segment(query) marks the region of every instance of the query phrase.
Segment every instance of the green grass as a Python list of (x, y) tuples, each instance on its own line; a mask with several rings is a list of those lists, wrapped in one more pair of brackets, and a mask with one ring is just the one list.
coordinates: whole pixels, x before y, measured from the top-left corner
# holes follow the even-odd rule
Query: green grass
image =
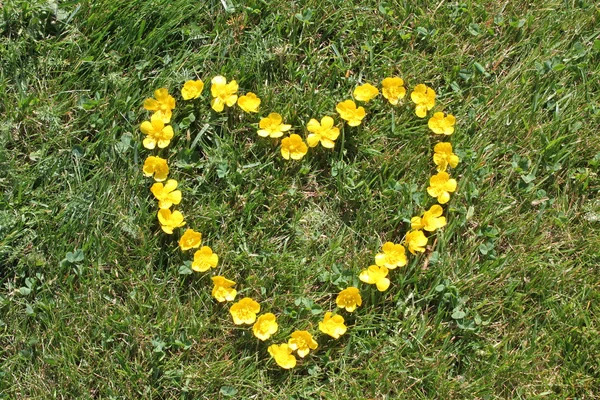
[[(180, 0), (67, 2), (7, 0), (0, 11), (0, 399), (87, 398), (293, 398), (297, 399), (394, 398), (570, 398), (600, 398), (600, 177), (600, 30), (600, 8), (592, 1), (485, 2), (393, 1), (226, 1), (186, 1)], [(257, 118), (244, 116), (239, 109), (218, 115), (211, 111), (206, 90), (196, 109), (178, 98), (176, 122), (194, 112), (196, 120), (180, 126), (172, 146), (164, 151), (185, 194), (181, 208), (188, 222), (222, 258), (216, 272), (235, 280), (241, 295), (253, 297), (279, 318), (280, 330), (271, 342), (259, 343), (248, 328), (234, 326), (226, 308), (210, 297), (210, 273), (187, 275), (178, 272), (188, 258), (156, 225), (156, 206), (140, 168), (148, 152), (142, 146), (139, 125), (148, 115), (140, 104), (161, 86), (176, 94), (185, 80), (198, 76), (208, 84), (217, 73), (238, 81), (242, 92), (253, 91), (263, 99), (261, 115), (276, 110), (302, 135), (308, 119), (334, 113), (336, 103), (349, 97), (356, 83), (377, 82), (389, 75), (403, 76), (409, 88), (424, 82), (438, 91), (437, 109), (452, 112), (459, 122), (451, 140), (462, 161), (453, 173), (460, 185), (448, 205), (448, 225), (429, 242), (435, 243), (423, 257), (411, 257), (408, 266), (392, 272), (392, 287), (382, 294), (360, 283), (364, 305), (347, 318), (349, 332), (337, 341), (318, 336), (320, 348), (292, 371), (278, 369), (266, 350), (269, 344), (285, 341), (294, 329), (307, 329), (315, 333), (323, 313), (335, 307), (335, 295), (348, 285), (358, 285), (357, 272), (369, 265), (384, 241), (401, 241), (412, 218), (434, 203), (424, 191), (433, 169), (430, 157), (436, 139), (413, 113), (408, 98), (392, 114), (381, 99), (371, 106), (363, 126), (345, 129), (345, 140), (332, 151), (316, 150), (300, 162), (284, 162), (273, 142), (255, 135)]]

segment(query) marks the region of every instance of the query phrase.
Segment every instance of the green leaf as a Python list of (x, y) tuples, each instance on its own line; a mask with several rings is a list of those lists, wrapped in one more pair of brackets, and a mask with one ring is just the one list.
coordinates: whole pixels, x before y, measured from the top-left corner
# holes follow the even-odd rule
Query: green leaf
[(69, 262), (74, 264), (80, 262), (84, 260), (84, 255), (82, 250), (81, 249), (77, 249), (73, 252), (68, 252), (66, 256), (66, 260)]
[(521, 179), (527, 184), (533, 182), (536, 178), (536, 176), (532, 173), (525, 175), (521, 175)]
[(229, 386), (222, 386), (220, 390), (220, 394), (227, 397), (231, 397), (237, 394), (237, 389), (233, 387)]
[(31, 292), (33, 290), (27, 287), (21, 287), (19, 290), (20, 294), (23, 295), (29, 295)]
[(455, 308), (451, 316), (452, 318), (456, 320), (464, 318), (466, 315), (466, 313), (460, 308)]
[(72, 149), (72, 155), (78, 158), (80, 158), (84, 156), (85, 154), (85, 149), (80, 145), (74, 145)]
[(429, 32), (428, 31), (426, 28), (422, 27), (417, 27), (416, 30), (419, 35), (423, 36), (427, 36)]
[(193, 273), (193, 270), (186, 265), (181, 265), (179, 268), (179, 275), (189, 275)]
[(124, 154), (131, 146), (132, 138), (132, 134), (128, 132), (125, 132), (121, 137), (120, 141), (115, 144), (115, 150), (120, 154)]
[(466, 216), (465, 218), (466, 220), (470, 220), (473, 217), (474, 213), (474, 208), (473, 206), (469, 206), (467, 210)]
[(484, 66), (477, 62), (474, 62), (474, 66), (477, 71), (482, 74), (486, 74), (486, 70)]
[(304, 23), (308, 23), (311, 19), (313, 15), (313, 10), (309, 8), (306, 10), (305, 10), (303, 14), (298, 13), (294, 15), (296, 17), (295, 18)]
[(434, 264), (438, 263), (439, 259), (439, 253), (438, 251), (434, 251), (430, 254), (429, 258), (429, 262), (430, 264)]
[(84, 110), (89, 111), (94, 109), (98, 106), (99, 102), (99, 100), (93, 99), (87, 96), (88, 95), (83, 95), (79, 100), (79, 107), (80, 107)]
[(480, 251), (482, 255), (487, 255), (489, 251), (489, 250), (488, 246), (484, 243), (483, 243), (479, 245), (479, 251)]
[(479, 25), (475, 23), (471, 23), (470, 25), (469, 23), (468, 29), (469, 33), (473, 35), (474, 36), (478, 36), (481, 34), (481, 30)]

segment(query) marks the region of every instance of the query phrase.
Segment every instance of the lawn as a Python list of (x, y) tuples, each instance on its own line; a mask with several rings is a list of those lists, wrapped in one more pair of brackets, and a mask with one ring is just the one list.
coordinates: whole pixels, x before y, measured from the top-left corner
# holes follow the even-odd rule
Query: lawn
[[(439, 399), (600, 399), (600, 5), (589, 0), (491, 1), (414, 1), (150, 0), (110, 1), (4, 0), (0, 10), (0, 399)], [(358, 278), (385, 242), (402, 243), (414, 217), (436, 203), (426, 190), (433, 173), (432, 148), (440, 140), (450, 141), (461, 162), (451, 172), (459, 187), (444, 207), (447, 225), (430, 235), (426, 252), (408, 258), (408, 265), (390, 271), (391, 287), (382, 293)], [(218, 268), (203, 273), (190, 271), (191, 253), (178, 250), (181, 229), (167, 236), (158, 224), (156, 201), (149, 190), (153, 180), (141, 174), (145, 158), (152, 153), (166, 158), (184, 196), (178, 208), (219, 257)], [(275, 111), (304, 138), (308, 120), (330, 114), (343, 129), (334, 149), (315, 147), (300, 161), (282, 159), (279, 140), (257, 136), (258, 120)], [(226, 304), (211, 297), (212, 275), (224, 275), (237, 282), (238, 298), (251, 297), (277, 316), (280, 330), (269, 341), (259, 341), (248, 326), (234, 325)], [(358, 128), (340, 123), (335, 104), (350, 98), (357, 84), (379, 84), (390, 75), (404, 78), (408, 95), (395, 107), (380, 96), (366, 105), (367, 115)], [(151, 116), (141, 105), (163, 86), (177, 99), (172, 124), (176, 134), (169, 147), (154, 153), (144, 148), (140, 124)], [(219, 114), (210, 108), (210, 80), (218, 74), (237, 81), (241, 93), (254, 92), (262, 99), (259, 116), (232, 107)], [(280, 368), (266, 350), (272, 344), (286, 342), (294, 330), (309, 330), (320, 345), (290, 370)], [(337, 340), (318, 332), (325, 313), (336, 310), (336, 295), (347, 286), (360, 287), (363, 303), (355, 312), (336, 311), (345, 318), (348, 331)], [(417, 118), (409, 91), (422, 82), (437, 91), (436, 105), (426, 119)], [(427, 120), (435, 110), (456, 115), (456, 131), (444, 140), (429, 131)], [(183, 102), (179, 90), (188, 79), (202, 79), (206, 85), (200, 100)]]

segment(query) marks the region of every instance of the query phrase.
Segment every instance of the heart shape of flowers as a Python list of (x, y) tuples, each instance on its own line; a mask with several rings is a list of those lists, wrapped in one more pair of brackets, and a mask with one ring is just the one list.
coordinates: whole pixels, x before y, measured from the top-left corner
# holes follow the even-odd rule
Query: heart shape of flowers
[[(374, 263), (361, 271), (358, 277), (361, 282), (375, 286), (381, 293), (390, 287), (390, 271), (405, 266), (407, 262), (406, 248), (413, 255), (425, 252), (429, 240), (427, 235), (447, 225), (442, 204), (446, 204), (457, 187), (457, 181), (449, 177), (448, 168), (455, 168), (459, 162), (450, 142), (437, 142), (432, 159), (438, 173), (430, 177), (427, 193), (439, 202), (411, 220), (411, 228), (401, 243), (386, 242), (374, 257)], [(301, 160), (311, 148), (320, 145), (327, 149), (333, 149), (340, 132), (332, 115), (310, 119), (306, 125), (308, 133), (305, 141), (299, 134), (292, 133), (284, 137), (292, 128), (278, 112), (271, 112), (258, 121), (257, 135), (265, 140), (280, 138), (280, 150), (282, 157), (288, 160)], [(156, 180), (150, 189), (158, 203), (158, 221), (163, 232), (170, 235), (187, 225), (182, 212), (172, 208), (180, 203), (183, 196), (175, 179), (168, 179), (170, 169), (167, 160), (155, 155), (146, 157), (143, 167), (143, 174)], [(155, 151), (167, 147), (175, 134), (170, 124), (177, 101), (164, 87), (154, 91), (154, 98), (146, 99), (143, 104), (145, 109), (153, 112), (148, 121), (141, 122), (140, 131), (147, 136), (141, 141), (146, 149)], [(261, 314), (261, 304), (248, 296), (230, 305), (229, 311), (235, 325), (250, 325), (254, 336), (261, 341), (268, 341), (278, 330), (277, 316), (270, 312)], [(251, 91), (239, 96), (239, 86), (235, 80), (228, 82), (224, 76), (216, 76), (211, 81), (211, 107), (216, 112), (223, 112), (226, 107), (236, 106), (250, 115), (259, 113), (261, 99)], [(297, 365), (297, 357), (304, 358), (319, 347), (315, 333), (304, 330), (295, 330), (286, 343), (272, 344), (267, 351), (281, 368), (290, 369)], [(194, 250), (191, 270), (203, 274), (217, 267), (219, 258), (208, 245), (202, 246), (202, 234), (187, 226), (178, 243), (182, 252)], [(349, 126), (360, 126), (367, 113), (364, 106), (356, 104), (355, 100), (367, 104), (381, 94), (376, 86), (367, 83), (354, 88), (353, 99), (343, 100), (336, 105), (337, 114)], [(424, 84), (417, 84), (410, 95), (418, 118), (424, 118), (435, 106), (436, 92)], [(218, 303), (234, 302), (237, 295), (236, 282), (221, 275), (211, 276), (213, 286), (211, 294)], [(348, 331), (344, 317), (337, 312), (327, 311), (318, 326), (320, 332), (337, 340)], [(398, 77), (387, 77), (381, 81), (381, 93), (391, 106), (397, 106), (407, 93), (403, 79)], [(348, 286), (337, 294), (336, 304), (340, 311), (351, 313), (362, 306), (361, 289)], [(437, 111), (428, 119), (428, 126), (434, 134), (449, 136), (454, 132), (455, 116)], [(184, 101), (193, 101), (201, 97), (204, 86), (203, 80), (189, 80), (182, 86), (181, 96)]]

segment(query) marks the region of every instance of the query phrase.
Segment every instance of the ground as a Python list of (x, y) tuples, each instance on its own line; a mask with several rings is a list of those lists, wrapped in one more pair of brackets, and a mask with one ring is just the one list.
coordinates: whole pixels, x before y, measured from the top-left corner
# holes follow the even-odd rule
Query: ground
[[(600, 398), (600, 197), (600, 67), (600, 8), (592, 1), (493, 2), (489, 1), (217, 1), (157, 0), (117, 2), (106, 0), (74, 2), (8, 0), (0, 5), (0, 336), (0, 398), (164, 398), (429, 399)], [(308, 119), (335, 114), (335, 104), (349, 97), (357, 83), (378, 84), (386, 76), (401, 76), (409, 88), (423, 82), (437, 90), (437, 109), (457, 116), (456, 132), (450, 138), (462, 162), (453, 172), (459, 187), (447, 206), (448, 225), (432, 237), (428, 251), (391, 275), (392, 285), (384, 294), (360, 284), (357, 277), (385, 241), (402, 241), (412, 218), (433, 204), (426, 191), (436, 139), (414, 113), (408, 97), (395, 109), (379, 99), (359, 128), (344, 128), (344, 142), (331, 151), (321, 149), (296, 162), (282, 160), (276, 142), (256, 136), (256, 121), (236, 109), (218, 115), (210, 110), (207, 90), (195, 106), (178, 100), (176, 138), (166, 153), (185, 196), (180, 210), (220, 257), (219, 272), (237, 281), (242, 295), (252, 297), (278, 316), (280, 327), (274, 342), (260, 343), (247, 327), (234, 326), (225, 306), (210, 297), (210, 274), (190, 274), (174, 237), (166, 237), (157, 225), (155, 201), (140, 170), (146, 155), (139, 126), (148, 116), (141, 103), (161, 86), (176, 94), (187, 79), (209, 80), (219, 74), (238, 81), (242, 92), (253, 91), (264, 100), (260, 110), (280, 112), (301, 136)], [(349, 332), (337, 341), (319, 336), (319, 349), (292, 371), (280, 370), (265, 350), (270, 343), (285, 341), (294, 329), (316, 330), (324, 312), (335, 308), (335, 295), (346, 286), (361, 285), (364, 305), (347, 317)]]

